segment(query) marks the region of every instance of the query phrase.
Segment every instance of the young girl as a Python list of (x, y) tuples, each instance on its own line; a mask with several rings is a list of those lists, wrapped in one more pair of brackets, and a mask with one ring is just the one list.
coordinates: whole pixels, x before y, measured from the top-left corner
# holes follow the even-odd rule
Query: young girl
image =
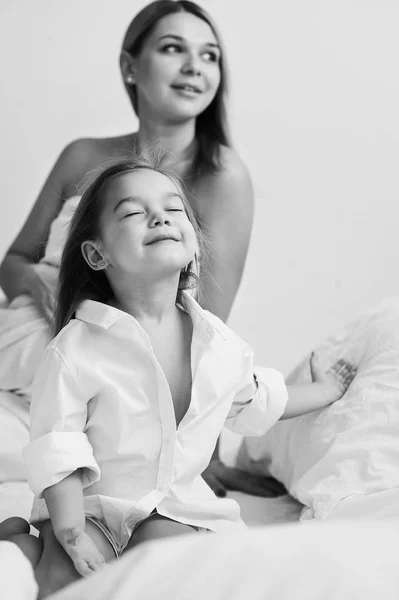
[(56, 539), (67, 554), (59, 554), (58, 565), (70, 557), (78, 574), (86, 575), (145, 540), (195, 532), (222, 532), (244, 527), (237, 503), (230, 499), (218, 499), (201, 476), (210, 459), (223, 425), (243, 435), (261, 435), (280, 418), (289, 418), (327, 405), (342, 397), (353, 376), (353, 368), (344, 362), (334, 367), (335, 379), (312, 366), (314, 383), (286, 389), (282, 375), (272, 369), (253, 367), (253, 351), (218, 318), (201, 308), (188, 291), (198, 284), (202, 237), (178, 179), (145, 161), (119, 162), (105, 169), (86, 190), (72, 220), (61, 263), (59, 297), (56, 313), (56, 336), (47, 348), (34, 382), (31, 412), (31, 442), (24, 453), (30, 485), (36, 495), (31, 520), (40, 530), (50, 518)]

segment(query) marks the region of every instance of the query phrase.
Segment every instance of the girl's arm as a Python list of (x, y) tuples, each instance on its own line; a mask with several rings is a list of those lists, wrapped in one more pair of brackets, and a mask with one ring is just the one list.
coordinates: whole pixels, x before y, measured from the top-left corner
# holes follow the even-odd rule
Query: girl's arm
[(253, 219), (254, 204), (252, 184), (246, 167), (238, 156), (231, 149), (223, 149), (223, 167), (220, 172), (204, 177), (197, 181), (194, 190), (194, 207), (199, 218), (205, 234), (209, 241), (209, 255), (206, 262), (207, 268), (204, 274), (199, 301), (202, 306), (226, 322), (228, 317), (242, 277), (249, 245)]
[(292, 418), (327, 406), (340, 399), (345, 393), (356, 373), (356, 368), (345, 360), (341, 360), (335, 363), (327, 373), (315, 364), (314, 354), (310, 360), (310, 366), (312, 378), (312, 383), (286, 386), (282, 374), (275, 370), (256, 366), (254, 380), (252, 382), (252, 359), (251, 352), (247, 351), (244, 362), (245, 367), (243, 380), (244, 386), (237, 392), (226, 421), (226, 426), (233, 431), (242, 435), (262, 436), (280, 419)]
[(80, 377), (81, 371), (77, 366), (79, 362), (74, 351), (75, 346), (69, 344), (67, 332), (63, 338), (64, 343), (60, 348), (53, 340), (47, 348), (36, 372), (33, 384), (30, 412), (30, 434), (31, 442), (22, 449), (29, 485), (37, 498), (45, 498), (56, 537), (72, 559), (79, 573), (84, 576), (102, 564), (97, 551), (85, 532), (83, 489), (100, 480), (100, 468), (94, 456), (93, 449), (85, 431), (88, 412), (88, 403), (93, 396), (91, 389), (86, 387), (87, 377)]
[(72, 560), (77, 571), (83, 576), (87, 575), (102, 568), (105, 562), (104, 558), (91, 539), (85, 531), (85, 519), (82, 484), (79, 469), (57, 484), (45, 489), (43, 493), (49, 513), (55, 536)]
[(315, 364), (314, 355), (313, 353), (310, 360), (310, 366), (312, 378), (312, 383), (295, 385), (287, 385), (288, 395), (288, 399), (285, 410), (281, 419), (286, 419), (298, 416), (325, 407), (341, 398), (348, 388), (356, 373), (356, 368), (349, 363), (343, 360), (337, 361), (326, 373)]
[(61, 539), (64, 534), (64, 532), (76, 528), (81, 531), (85, 530), (84, 496), (79, 469), (58, 483), (45, 489), (43, 493), (50, 516), (55, 536), (62, 543)]

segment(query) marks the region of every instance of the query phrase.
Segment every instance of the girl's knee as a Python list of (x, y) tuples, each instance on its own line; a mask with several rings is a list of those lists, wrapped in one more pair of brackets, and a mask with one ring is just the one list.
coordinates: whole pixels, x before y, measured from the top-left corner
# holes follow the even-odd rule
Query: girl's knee
[(43, 548), (41, 540), (33, 535), (27, 534), (16, 534), (18, 535), (11, 536), (8, 541), (15, 543), (20, 549), (26, 557), (31, 563), (33, 568), (35, 568), (40, 560), (42, 554)]
[(21, 534), (29, 534), (30, 530), (30, 526), (28, 522), (24, 519), (20, 517), (10, 517), (2, 522), (0, 525), (0, 540), (6, 540), (13, 536)]

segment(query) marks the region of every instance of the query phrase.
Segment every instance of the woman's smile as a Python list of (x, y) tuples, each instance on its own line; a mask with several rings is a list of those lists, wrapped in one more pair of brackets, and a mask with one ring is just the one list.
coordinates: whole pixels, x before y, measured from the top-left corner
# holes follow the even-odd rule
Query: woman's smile
[(191, 88), (173, 88), (178, 95), (185, 98), (198, 98), (201, 93), (196, 91)]

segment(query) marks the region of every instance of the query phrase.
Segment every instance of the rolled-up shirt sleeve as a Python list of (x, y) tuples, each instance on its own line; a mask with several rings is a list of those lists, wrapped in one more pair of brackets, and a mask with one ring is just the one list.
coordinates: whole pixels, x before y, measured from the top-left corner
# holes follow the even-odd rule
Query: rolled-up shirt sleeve
[(24, 448), (23, 452), (29, 485), (37, 497), (43, 497), (43, 490), (60, 482), (79, 468), (84, 488), (99, 480), (100, 470), (94, 457), (92, 447), (84, 431), (87, 420), (87, 405), (90, 398), (86, 398), (70, 371), (63, 358), (56, 349), (50, 347), (46, 351), (43, 359), (36, 373), (32, 389), (31, 417), (31, 443)]
[(274, 369), (262, 367), (254, 367), (252, 350), (248, 349), (243, 359), (242, 387), (236, 395), (225, 424), (227, 428), (241, 435), (250, 436), (260, 436), (267, 432), (280, 418), (283, 414), (288, 400), (288, 394), (282, 373)]

